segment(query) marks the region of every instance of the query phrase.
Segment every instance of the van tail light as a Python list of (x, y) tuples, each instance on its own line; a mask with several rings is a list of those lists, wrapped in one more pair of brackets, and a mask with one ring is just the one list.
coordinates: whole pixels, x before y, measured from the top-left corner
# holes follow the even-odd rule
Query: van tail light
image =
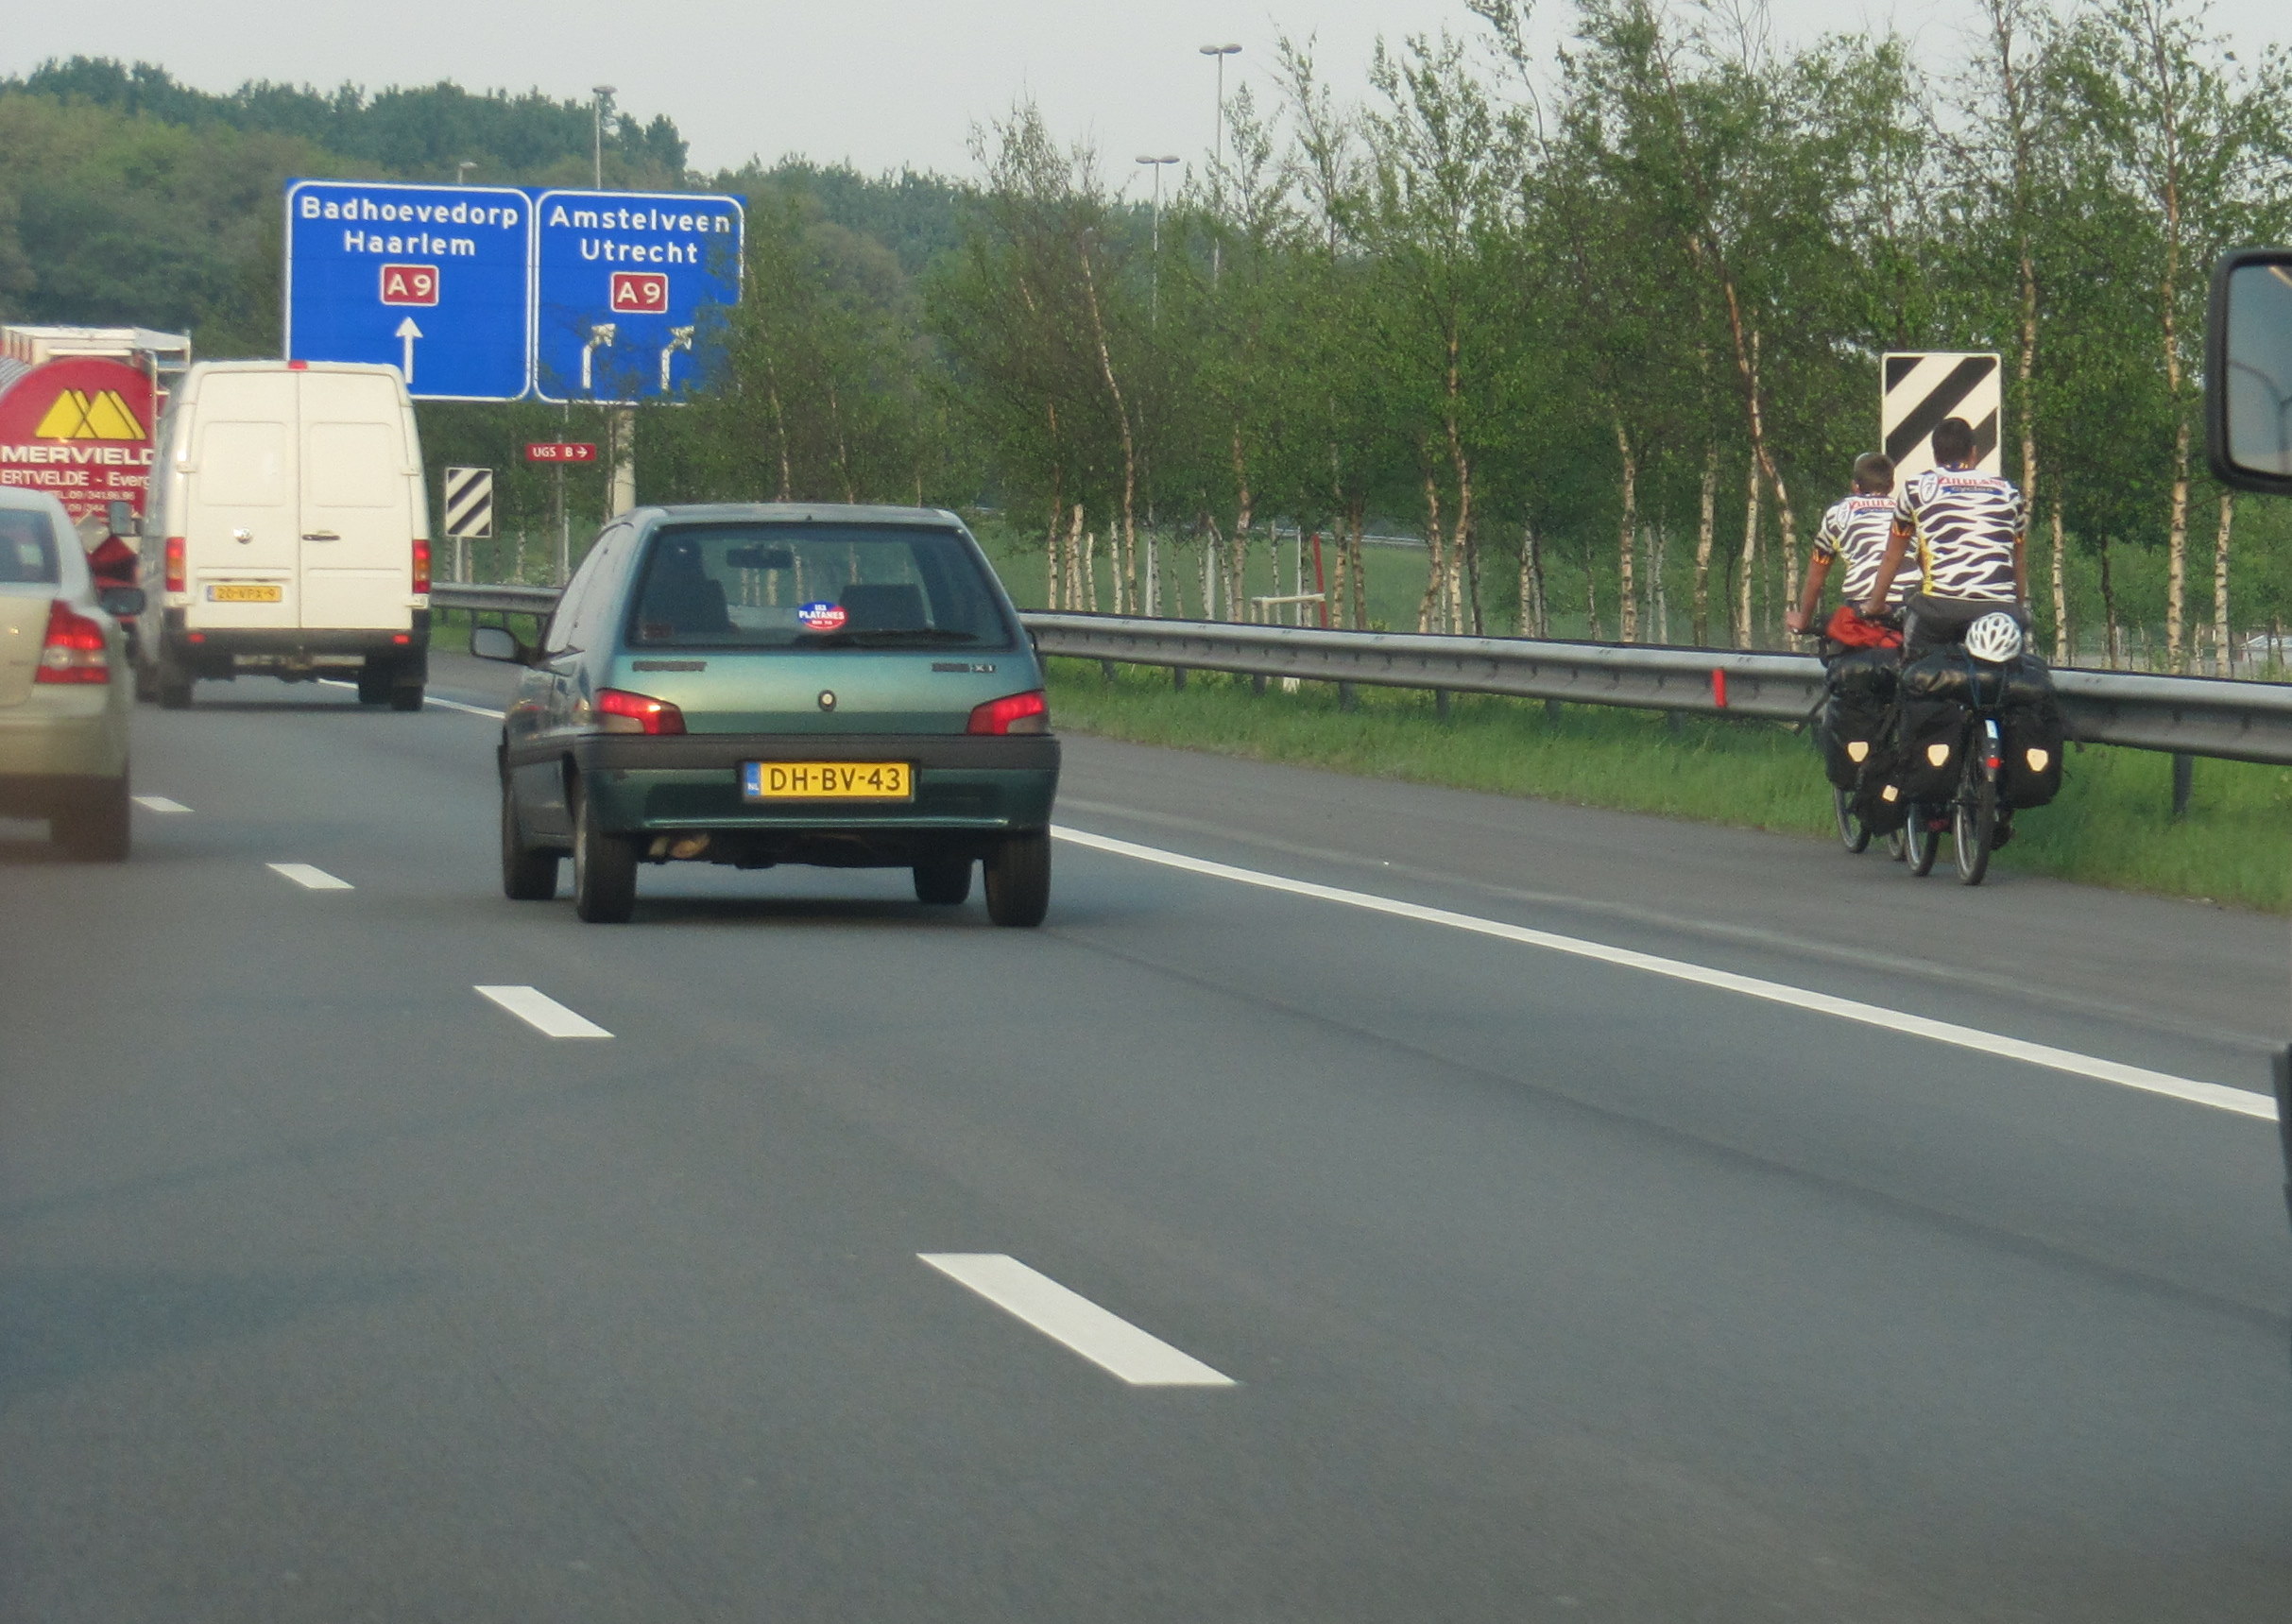
[(53, 601), (34, 681), (38, 683), (71, 684), (105, 684), (111, 680), (103, 627), (97, 621), (78, 613), (61, 599)]
[(186, 544), (184, 537), (167, 537), (164, 541), (164, 586), (167, 592), (182, 592), (187, 590)]
[(973, 735), (1039, 735), (1049, 732), (1049, 716), (1046, 694), (1038, 690), (1008, 695), (978, 706), (970, 712), (966, 732)]
[(425, 538), (415, 538), (412, 543), (412, 591), (417, 594), (428, 594), (431, 590), (431, 542)]
[(687, 731), (680, 709), (672, 703), (637, 693), (610, 689), (598, 690), (592, 707), (601, 732), (620, 734), (683, 735)]

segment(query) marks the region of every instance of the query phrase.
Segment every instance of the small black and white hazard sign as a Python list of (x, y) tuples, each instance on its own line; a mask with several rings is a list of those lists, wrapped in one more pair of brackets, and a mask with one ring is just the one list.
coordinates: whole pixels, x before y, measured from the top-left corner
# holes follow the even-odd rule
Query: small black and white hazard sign
[(1975, 431), (1979, 470), (1993, 474), (2000, 472), (2002, 374), (1999, 355), (1993, 352), (1892, 352), (1883, 356), (1881, 419), (1883, 450), (1895, 462), (1898, 480), (1936, 466), (1930, 438), (1936, 427), (1947, 418), (1963, 418)]
[(444, 470), (443, 493), (444, 535), (449, 539), (483, 539), (492, 538), (494, 470), (488, 468), (449, 467)]

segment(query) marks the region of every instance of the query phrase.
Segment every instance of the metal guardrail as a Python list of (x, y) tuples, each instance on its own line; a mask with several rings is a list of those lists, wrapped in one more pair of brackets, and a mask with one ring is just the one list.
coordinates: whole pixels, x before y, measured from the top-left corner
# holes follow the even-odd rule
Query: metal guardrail
[[(1822, 696), (1822, 667), (1813, 656), (1657, 646), (1381, 633), (1078, 614), (1028, 613), (1020, 616), (1043, 655), (1353, 684), (1499, 694), (1575, 703), (1795, 721), (1809, 717)], [(2054, 675), (2070, 739), (2189, 756), (2292, 766), (2292, 685), (2060, 668)], [(435, 607), (546, 615), (556, 602), (556, 588), (437, 584), (431, 593)]]

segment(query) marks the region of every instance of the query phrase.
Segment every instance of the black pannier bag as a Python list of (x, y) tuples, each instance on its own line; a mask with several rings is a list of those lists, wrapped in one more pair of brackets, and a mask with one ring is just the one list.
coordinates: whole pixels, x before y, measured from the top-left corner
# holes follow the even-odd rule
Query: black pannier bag
[(1967, 657), (1958, 651), (1943, 651), (1911, 663), (1901, 672), (1898, 758), (1893, 781), (1903, 798), (1932, 805), (1954, 799), (1960, 780), (1968, 712), (1966, 707), (1971, 675)]
[(1833, 659), (1826, 673), (1826, 693), (1817, 736), (1829, 780), (1839, 789), (1853, 791), (1863, 778), (1866, 768), (1875, 764), (1882, 775), (1890, 751), (1891, 718), (1895, 695), (1897, 657), (1891, 649), (1848, 649)]
[(2041, 807), (2053, 800), (2061, 788), (2064, 748), (2064, 724), (2050, 673), (2043, 659), (2027, 654), (2008, 669), (2000, 709), (2000, 728), (2003, 745), (1999, 793), (2006, 805), (2016, 809)]

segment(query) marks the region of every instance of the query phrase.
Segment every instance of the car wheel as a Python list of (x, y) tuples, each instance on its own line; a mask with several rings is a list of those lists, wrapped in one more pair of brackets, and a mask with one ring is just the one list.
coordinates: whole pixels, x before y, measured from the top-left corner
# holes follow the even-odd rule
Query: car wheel
[(357, 699), (361, 705), (379, 706), (388, 701), (392, 694), (392, 672), (388, 666), (369, 659), (359, 670), (356, 675)]
[(959, 859), (938, 858), (915, 864), (913, 871), (915, 896), (920, 903), (948, 906), (964, 904), (969, 898), (972, 883), (972, 861), (966, 857)]
[(984, 863), (985, 896), (989, 916), (999, 926), (1028, 928), (1039, 925), (1047, 914), (1051, 882), (1051, 835), (1045, 829), (1006, 837)]
[(121, 862), (128, 858), (130, 846), (129, 785), (126, 774), (95, 790), (77, 795), (58, 810), (51, 822), (52, 839), (71, 857), (81, 862)]
[(158, 698), (158, 691), (155, 676), (151, 667), (139, 660), (130, 662), (133, 699), (141, 703), (152, 703)]
[(526, 843), (513, 788), (505, 780), (502, 787), (500, 819), (502, 882), (505, 897), (516, 901), (543, 901), (555, 898), (558, 884), (559, 853), (532, 847)]
[(421, 710), (424, 702), (425, 689), (422, 684), (417, 684), (393, 686), (388, 692), (388, 701), (391, 710), (399, 712), (409, 712)]
[(154, 685), (159, 705), (165, 709), (186, 709), (191, 708), (194, 680), (192, 674), (162, 655), (156, 667)]
[(633, 915), (638, 860), (636, 844), (628, 839), (604, 832), (595, 828), (585, 788), (576, 790), (573, 846), (574, 905), (577, 916), (589, 923), (625, 923)]

